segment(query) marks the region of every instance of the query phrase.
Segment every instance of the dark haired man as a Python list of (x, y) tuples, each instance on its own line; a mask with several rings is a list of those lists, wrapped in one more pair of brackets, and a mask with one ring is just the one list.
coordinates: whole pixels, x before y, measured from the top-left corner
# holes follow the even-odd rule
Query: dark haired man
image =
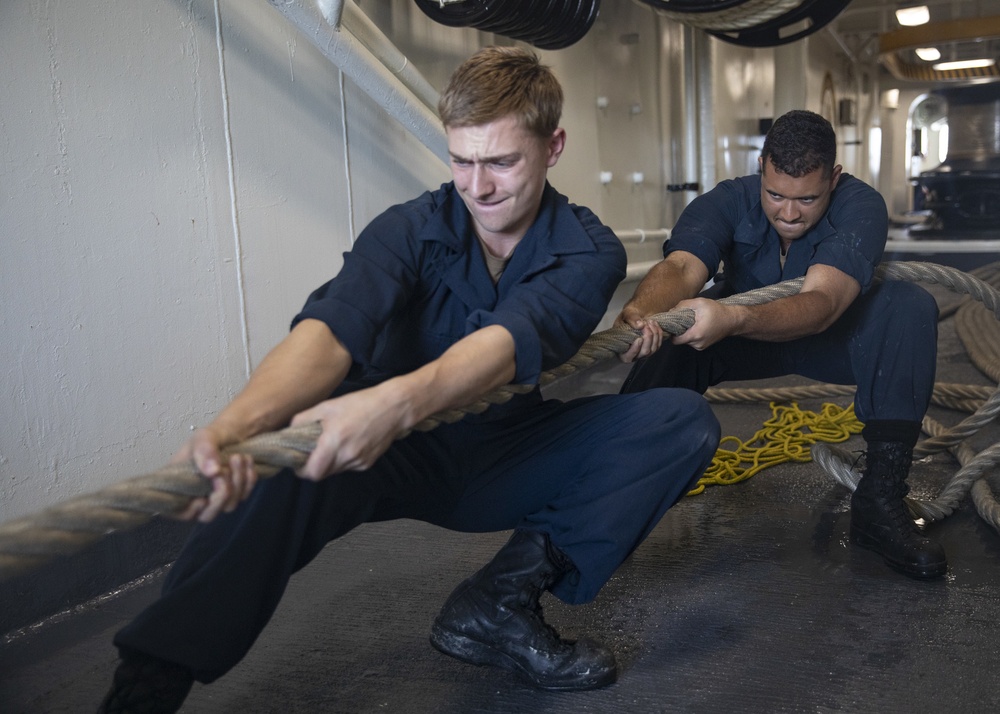
[[(665, 259), (648, 272), (617, 320), (642, 331), (622, 360), (637, 361), (621, 390), (631, 394), (656, 386), (686, 387), (701, 392), (720, 382), (796, 374), (828, 382), (857, 385), (855, 407), (867, 445), (865, 472), (851, 500), (851, 539), (879, 553), (890, 566), (915, 578), (936, 578), (947, 572), (943, 548), (923, 537), (903, 502), (913, 450), (932, 391), (936, 364), (937, 306), (932, 297), (918, 286), (898, 281), (872, 282), (887, 236), (887, 210), (880, 194), (836, 165), (836, 137), (828, 121), (809, 111), (791, 111), (776, 120), (766, 138), (759, 161), (760, 174), (724, 181), (685, 208), (664, 247)], [(711, 299), (805, 276), (800, 293), (754, 307), (727, 305)], [(677, 307), (695, 311), (693, 327), (665, 343), (657, 323), (644, 318)], [(696, 297), (722, 264), (723, 274), (707, 295)]]
[[(465, 405), (508, 381), (536, 386), (539, 375), (569, 359), (593, 331), (625, 269), (624, 251), (615, 235), (588, 209), (572, 205), (545, 181), (564, 148), (565, 131), (558, 127), (563, 95), (554, 75), (530, 51), (487, 47), (458, 67), (440, 101), (454, 181), (383, 213), (360, 234), (338, 275), (311, 295), (286, 338), (265, 358), (241, 393), (179, 452), (213, 482), (212, 496), (195, 502), (182, 516), (202, 520), (165, 581), (163, 596), (114, 638), (123, 658), (101, 712), (174, 712), (195, 681), (212, 682), (242, 659), (275, 610), (291, 575), (315, 557), (326, 544), (364, 522), (410, 517), (463, 532), (515, 530), (497, 556), (452, 593), (432, 626), (431, 644), (464, 662), (507, 668), (543, 690), (578, 690), (604, 686), (616, 680), (615, 656), (595, 641), (564, 641), (543, 621), (539, 598), (546, 590), (570, 604), (590, 601), (625, 558), (699, 477), (718, 446), (719, 426), (703, 398), (681, 390), (657, 390), (635, 395), (607, 395), (565, 402), (542, 399), (537, 387), (479, 415), (426, 432), (407, 433), (430, 414)], [(300, 474), (285, 471), (259, 484), (252, 460), (240, 454), (222, 460), (222, 448), (289, 423), (320, 421), (323, 433)]]

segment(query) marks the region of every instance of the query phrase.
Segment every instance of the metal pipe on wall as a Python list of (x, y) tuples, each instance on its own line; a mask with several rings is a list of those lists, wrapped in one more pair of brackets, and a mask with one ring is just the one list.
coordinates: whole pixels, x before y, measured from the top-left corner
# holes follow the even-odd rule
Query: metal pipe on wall
[[(685, 25), (683, 29), (683, 125), (686, 135), (682, 144), (683, 152), (684, 181), (689, 181), (694, 178), (701, 182), (702, 189), (707, 191), (713, 184), (706, 185), (701, 163), (701, 138), (699, 130), (699, 97), (698, 64), (695, 45), (698, 41), (693, 28)], [(679, 209), (675, 218), (679, 217)]]
[(714, 40), (703, 33), (692, 33), (689, 37), (693, 46), (693, 59), (695, 70), (695, 108), (697, 119), (691, 131), (696, 133), (692, 138), (696, 139), (698, 148), (699, 180), (702, 193), (712, 189), (718, 181), (717, 168), (714, 77), (715, 56), (713, 44)]
[(669, 229), (661, 228), (648, 230), (638, 229), (631, 229), (613, 230), (617, 237), (624, 243), (644, 243), (648, 241), (657, 241), (661, 243), (669, 238), (671, 233)]
[(340, 19), (343, 30), (337, 29), (335, 8), (328, 2), (323, 3), (334, 22), (329, 21), (315, 0), (269, 0), (270, 4), (310, 40), (319, 51), (446, 164), (449, 160), (446, 136), (436, 112), (428, 105), (428, 84), (399, 51), (370, 21), (364, 13), (351, 2), (344, 2)]
[(343, 4), (342, 26), (356, 38), (385, 66), (396, 75), (415, 96), (436, 115), (439, 92), (423, 76), (420, 72), (392, 42), (354, 2), (347, 0)]

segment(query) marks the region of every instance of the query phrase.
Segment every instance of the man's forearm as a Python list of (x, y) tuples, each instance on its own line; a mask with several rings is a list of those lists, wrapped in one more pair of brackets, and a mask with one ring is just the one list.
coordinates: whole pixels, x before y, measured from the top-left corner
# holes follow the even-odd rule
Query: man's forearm
[(408, 429), (437, 412), (468, 405), (484, 394), (511, 381), (515, 374), (515, 348), (513, 336), (503, 327), (493, 325), (474, 332), (453, 345), (439, 358), (413, 372), (384, 382), (377, 388), (392, 390), (402, 412), (403, 425)]
[(788, 341), (823, 332), (828, 326), (825, 321), (817, 318), (827, 313), (826, 299), (822, 296), (814, 293), (807, 293), (790, 296), (759, 305), (746, 306), (730, 305), (734, 318), (734, 326), (727, 332), (731, 336), (739, 336), (760, 341), (777, 342)]
[(755, 306), (742, 308), (739, 312), (738, 325), (731, 334), (759, 340), (776, 342), (793, 340), (825, 331), (838, 319), (859, 294), (860, 286), (857, 281), (839, 270), (819, 263), (811, 267), (807, 273), (800, 293)]
[(628, 311), (637, 316), (645, 316), (668, 311), (681, 301), (695, 296), (704, 286), (707, 280), (707, 270), (698, 259), (673, 253), (664, 260), (656, 264), (641, 281), (633, 296), (626, 304), (623, 312)]
[(265, 358), (251, 376), (246, 386), (216, 418), (210, 426), (231, 441), (239, 441), (260, 433), (284, 427), (294, 415), (328, 397), (346, 375), (351, 365), (351, 356), (324, 323), (314, 320), (303, 320)]

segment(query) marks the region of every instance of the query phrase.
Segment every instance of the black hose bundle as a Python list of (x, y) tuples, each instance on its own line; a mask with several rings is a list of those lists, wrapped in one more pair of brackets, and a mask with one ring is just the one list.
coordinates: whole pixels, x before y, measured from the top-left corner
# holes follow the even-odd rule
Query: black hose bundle
[(540, 49), (552, 50), (565, 48), (580, 40), (589, 30), (598, 16), (601, 0), (451, 0), (415, 0), (417, 5), (425, 14), (438, 23), (454, 27), (471, 27), (528, 43)]

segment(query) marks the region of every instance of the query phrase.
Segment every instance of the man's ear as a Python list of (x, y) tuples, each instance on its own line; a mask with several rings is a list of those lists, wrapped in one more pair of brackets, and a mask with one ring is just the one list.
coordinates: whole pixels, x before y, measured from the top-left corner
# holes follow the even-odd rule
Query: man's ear
[(548, 140), (547, 145), (547, 166), (550, 168), (555, 166), (565, 147), (566, 137), (566, 133), (564, 129), (559, 127)]
[(833, 169), (831, 175), (831, 181), (830, 190), (833, 191), (836, 187), (840, 177), (842, 173), (842, 165), (837, 164)]

